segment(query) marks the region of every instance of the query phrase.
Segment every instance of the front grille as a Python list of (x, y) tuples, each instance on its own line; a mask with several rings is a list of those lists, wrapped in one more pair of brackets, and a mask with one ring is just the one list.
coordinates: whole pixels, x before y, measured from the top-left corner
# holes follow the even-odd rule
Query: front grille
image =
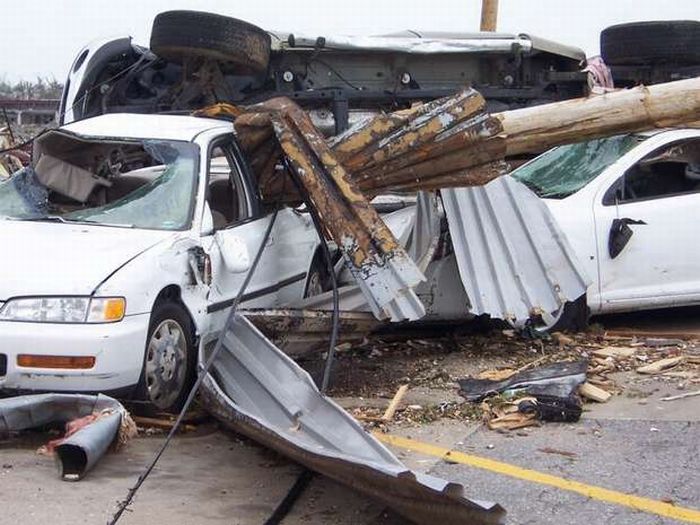
[(7, 372), (7, 355), (5, 354), (0, 354), (0, 377), (5, 376)]

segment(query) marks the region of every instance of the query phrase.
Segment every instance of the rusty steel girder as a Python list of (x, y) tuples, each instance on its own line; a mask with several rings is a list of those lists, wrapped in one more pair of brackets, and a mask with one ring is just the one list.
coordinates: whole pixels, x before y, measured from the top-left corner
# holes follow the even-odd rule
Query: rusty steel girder
[(365, 196), (358, 190), (345, 169), (337, 160), (322, 135), (316, 130), (307, 114), (300, 107), (288, 100), (279, 100), (274, 102), (278, 109), (270, 117), (275, 133), (287, 159), (324, 227), (342, 251), (348, 267), (369, 300), (373, 311), (379, 318), (388, 317), (396, 321), (405, 319), (414, 320), (424, 316), (424, 307), (412, 289), (424, 279), (423, 275), (389, 230)]
[[(432, 189), (449, 186), (480, 185), (507, 172), (507, 165), (499, 160), (505, 153), (505, 143), (498, 136), (502, 131), (501, 122), (485, 112), (485, 102), (479, 93), (470, 88), (456, 94), (409, 109), (388, 114), (381, 114), (329, 141), (316, 129), (307, 113), (288, 98), (276, 98), (248, 108), (236, 115), (234, 123), (240, 144), (250, 160), (263, 199), (269, 201), (300, 201), (299, 188), (307, 197), (327, 233), (337, 244), (376, 317), (395, 320), (414, 320), (424, 316), (424, 307), (412, 289), (425, 278), (380, 218), (367, 198), (382, 191)], [(289, 184), (291, 174), (297, 184)], [(228, 114), (235, 115), (239, 111), (235, 108)]]
[[(416, 107), (387, 114), (382, 113), (336, 137), (329, 139), (327, 143), (336, 160), (348, 172), (348, 176), (365, 195), (370, 197), (385, 191), (433, 189), (437, 188), (481, 185), (507, 172), (508, 165), (502, 160), (507, 152), (501, 120), (485, 112), (485, 101), (479, 93), (472, 89), (465, 89), (452, 96), (432, 101)], [(290, 101), (283, 104), (282, 99), (275, 99), (247, 108), (245, 113), (236, 118), (235, 125), (243, 149), (251, 160), (263, 197), (268, 200), (282, 199), (288, 202), (299, 199), (291, 184), (285, 184), (283, 172), (274, 171), (280, 151), (271, 147), (271, 115), (283, 106), (289, 107)]]

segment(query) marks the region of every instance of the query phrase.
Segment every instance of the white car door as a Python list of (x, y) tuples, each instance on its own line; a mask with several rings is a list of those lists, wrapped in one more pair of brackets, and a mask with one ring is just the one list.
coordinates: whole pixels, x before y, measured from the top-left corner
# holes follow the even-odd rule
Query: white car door
[[(259, 249), (269, 224), (273, 217), (274, 213), (261, 213), (256, 198), (256, 194), (249, 183), (232, 137), (228, 136), (213, 143), (208, 155), (209, 171), (206, 200), (213, 219), (213, 233), (201, 242), (209, 254), (211, 262), (212, 282), (208, 299), (208, 313), (224, 312), (232, 304)], [(243, 307), (273, 308), (295, 297), (303, 298), (306, 275), (318, 242), (311, 218), (288, 208), (283, 208), (277, 213), (272, 231), (266, 242), (260, 261), (244, 294), (242, 302)], [(219, 322), (224, 316), (218, 315)]]
[(697, 226), (700, 216), (700, 138), (696, 136), (665, 143), (638, 159), (619, 177), (603, 186), (593, 202), (599, 267), (600, 312), (611, 312), (673, 306), (700, 302), (700, 246), (697, 235)]

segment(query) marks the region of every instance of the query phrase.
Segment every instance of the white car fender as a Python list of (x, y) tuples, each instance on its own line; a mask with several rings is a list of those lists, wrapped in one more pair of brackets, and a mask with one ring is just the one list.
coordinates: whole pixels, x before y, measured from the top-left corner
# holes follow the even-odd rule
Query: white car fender
[(167, 287), (174, 285), (179, 288), (181, 300), (192, 317), (197, 333), (204, 333), (208, 327), (207, 302), (209, 287), (204, 281), (194, 281), (190, 267), (190, 250), (201, 245), (198, 240), (183, 234), (171, 240), (165, 241), (144, 252), (123, 266), (98, 287), (94, 295), (109, 296), (125, 296), (127, 301), (127, 315), (151, 313), (158, 294)]

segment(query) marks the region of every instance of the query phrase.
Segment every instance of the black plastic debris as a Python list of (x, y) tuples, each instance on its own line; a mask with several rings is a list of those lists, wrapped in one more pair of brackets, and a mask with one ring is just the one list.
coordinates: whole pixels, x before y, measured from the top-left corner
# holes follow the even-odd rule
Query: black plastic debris
[(535, 397), (534, 401), (530, 399), (525, 399), (519, 402), (517, 406), (519, 412), (527, 414), (534, 413), (536, 418), (543, 421), (562, 422), (574, 422), (579, 420), (582, 413), (582, 406), (581, 399), (574, 391), (568, 397), (564, 398), (541, 393), (531, 394)]
[(585, 382), (588, 360), (570, 362), (558, 362), (516, 374), (507, 379), (498, 381), (493, 380), (469, 378), (458, 380), (461, 395), (470, 401), (478, 402), (490, 396), (504, 393), (509, 394), (521, 394), (529, 398), (518, 403), (518, 411), (525, 413), (534, 413), (538, 419), (545, 421), (573, 422), (579, 420), (582, 410), (581, 401), (576, 391), (579, 385)]

